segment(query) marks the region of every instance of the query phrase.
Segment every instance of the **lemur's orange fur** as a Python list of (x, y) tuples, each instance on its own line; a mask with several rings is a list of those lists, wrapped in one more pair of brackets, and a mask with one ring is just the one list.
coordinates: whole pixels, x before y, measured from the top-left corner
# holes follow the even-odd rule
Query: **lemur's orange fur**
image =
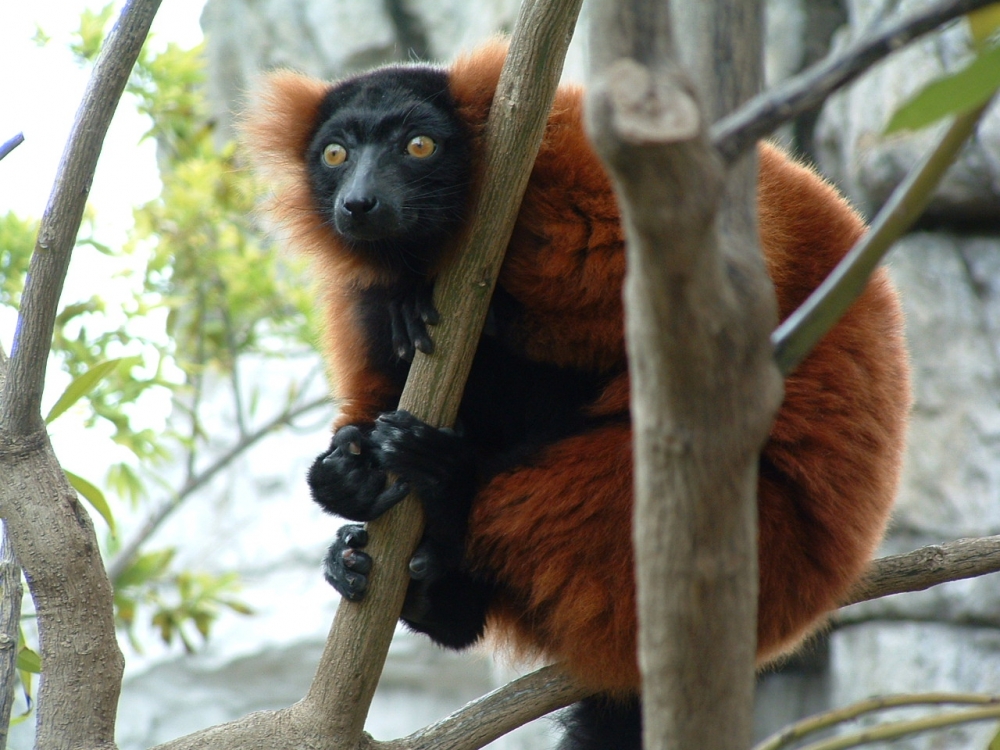
[[(631, 515), (631, 449), (620, 289), (624, 272), (623, 236), (609, 180), (585, 136), (581, 121), (582, 91), (570, 85), (559, 90), (498, 283), (526, 308), (513, 343), (535, 360), (607, 372), (610, 382), (589, 411), (624, 418), (547, 446), (530, 463), (496, 476), (476, 495), (466, 551), (473, 567), (493, 572), (505, 593), (492, 609), (491, 626), (520, 650), (537, 651), (560, 660), (585, 684), (606, 692), (637, 688), (631, 536), (619, 530)], [(884, 272), (878, 270), (859, 301), (786, 381), (786, 397), (760, 461), (760, 576), (758, 662), (762, 664), (793, 648), (834, 608), (863, 571), (883, 533), (897, 486), (909, 399), (908, 374), (899, 304)], [(399, 393), (367, 364), (351, 308), (351, 292), (377, 281), (377, 273), (345, 251), (311, 206), (303, 156), (327, 85), (288, 73), (272, 76), (244, 128), (245, 139), (274, 191), (271, 212), (293, 247), (312, 255), (329, 314), (325, 348), (341, 410), (336, 425), (368, 421), (394, 406)], [(759, 147), (759, 234), (784, 317), (802, 302), (864, 231), (862, 221), (831, 186), (772, 146)], [(494, 42), (458, 60), (450, 69), (451, 92), (478, 145), (507, 47)]]

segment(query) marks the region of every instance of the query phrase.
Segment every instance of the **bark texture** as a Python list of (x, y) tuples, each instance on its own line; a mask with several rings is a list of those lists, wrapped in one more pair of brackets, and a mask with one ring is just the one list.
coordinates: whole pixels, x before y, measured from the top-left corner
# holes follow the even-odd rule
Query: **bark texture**
[[(780, 377), (771, 360), (768, 335), (777, 317), (772, 290), (758, 253), (754, 207), (756, 163), (746, 158), (727, 176), (707, 137), (707, 123), (755, 93), (760, 79), (760, 7), (753, 3), (681, 3), (671, 9), (665, 2), (615, 1), (595, 6), (588, 119), (592, 137), (613, 177), (629, 242), (625, 293), (636, 463), (635, 535), (646, 748), (745, 748), (751, 736), (757, 590), (755, 497), (757, 457), (781, 398)], [(708, 97), (702, 109), (694, 87), (676, 66), (682, 57)], [(685, 43), (679, 53), (672, 42), (672, 24)], [(724, 188), (726, 210), (717, 216)]]

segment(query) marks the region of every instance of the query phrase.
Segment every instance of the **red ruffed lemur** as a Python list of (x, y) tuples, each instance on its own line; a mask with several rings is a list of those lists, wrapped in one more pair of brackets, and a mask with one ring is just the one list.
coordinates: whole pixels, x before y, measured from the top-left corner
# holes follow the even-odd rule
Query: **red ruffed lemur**
[[(482, 134), (507, 47), (495, 41), (445, 67), (395, 64), (329, 84), (284, 71), (267, 77), (243, 121), (243, 139), (258, 170), (274, 190), (269, 210), (290, 246), (311, 256), (326, 313), (325, 352), (339, 409), (331, 445), (314, 462), (307, 478), (315, 501), (330, 512), (360, 523), (377, 518), (413, 488), (425, 506), (426, 530), (413, 559), (402, 620), (444, 646), (462, 649), (489, 632), (517, 649), (554, 659), (596, 694), (571, 709), (561, 747), (567, 750), (626, 750), (641, 747), (632, 544), (632, 454), (621, 292), (624, 270), (624, 239), (612, 187), (583, 130), (581, 88), (560, 87), (516, 223), (453, 430), (432, 428), (396, 407), (414, 350), (432, 351), (428, 328), (438, 317), (430, 296), (435, 276), (454, 248), (480, 162)], [(898, 298), (881, 270), (851, 309), (787, 380), (785, 398), (759, 463), (759, 665), (786, 653), (817, 627), (864, 570), (883, 532), (897, 486), (909, 399), (908, 374)], [(864, 232), (863, 222), (831, 186), (772, 146), (759, 146), (759, 232), (783, 318), (798, 306)], [(353, 523), (340, 529), (324, 563), (327, 580), (349, 601), (363, 598), (371, 565), (365, 529)]]

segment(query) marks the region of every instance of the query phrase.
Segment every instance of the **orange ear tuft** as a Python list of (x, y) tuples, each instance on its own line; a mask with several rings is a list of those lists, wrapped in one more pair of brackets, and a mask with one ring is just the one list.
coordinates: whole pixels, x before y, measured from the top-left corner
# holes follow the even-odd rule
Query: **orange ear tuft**
[(331, 277), (370, 279), (378, 275), (344, 249), (314, 207), (304, 155), (317, 125), (320, 105), (333, 84), (289, 71), (279, 71), (262, 76), (256, 84), (238, 126), (239, 138), (244, 153), (255, 173), (272, 191), (261, 207), (262, 213), (281, 230), (286, 245), (297, 252), (325, 257), (327, 261), (318, 266), (321, 273)]
[(509, 42), (505, 37), (497, 36), (472, 51), (459, 55), (450, 67), (449, 74), (449, 88), (456, 105), (460, 119), (470, 127), (473, 137), (479, 136), (484, 125), (493, 100), (499, 78), (508, 50)]
[(304, 164), (304, 154), (315, 126), (320, 103), (331, 85), (290, 71), (278, 71), (262, 77), (255, 86), (250, 102), (238, 125), (241, 144), (257, 173), (270, 184), (301, 179), (301, 169)]

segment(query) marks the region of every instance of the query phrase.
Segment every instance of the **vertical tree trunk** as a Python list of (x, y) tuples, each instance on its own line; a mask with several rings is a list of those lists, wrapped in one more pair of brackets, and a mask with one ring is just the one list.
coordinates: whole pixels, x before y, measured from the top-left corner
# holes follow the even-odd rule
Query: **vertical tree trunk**
[[(681, 3), (675, 16), (662, 0), (604, 0), (593, 8), (592, 68), (587, 112), (591, 134), (613, 177), (629, 244), (625, 294), (636, 464), (635, 540), (646, 748), (746, 749), (751, 740), (756, 618), (756, 460), (781, 399), (781, 379), (773, 364), (768, 337), (776, 321), (775, 298), (758, 252), (754, 217), (755, 163), (751, 157), (726, 177), (705, 133), (711, 117), (750, 95), (759, 80), (759, 4), (725, 2)], [(684, 55), (702, 83), (694, 87), (677, 67), (671, 26), (678, 20)], [(707, 110), (699, 110), (696, 88), (711, 94)], [(731, 47), (737, 41), (747, 46), (738, 55)], [(727, 202), (715, 221), (723, 191)], [(720, 47), (731, 54), (713, 57)]]

